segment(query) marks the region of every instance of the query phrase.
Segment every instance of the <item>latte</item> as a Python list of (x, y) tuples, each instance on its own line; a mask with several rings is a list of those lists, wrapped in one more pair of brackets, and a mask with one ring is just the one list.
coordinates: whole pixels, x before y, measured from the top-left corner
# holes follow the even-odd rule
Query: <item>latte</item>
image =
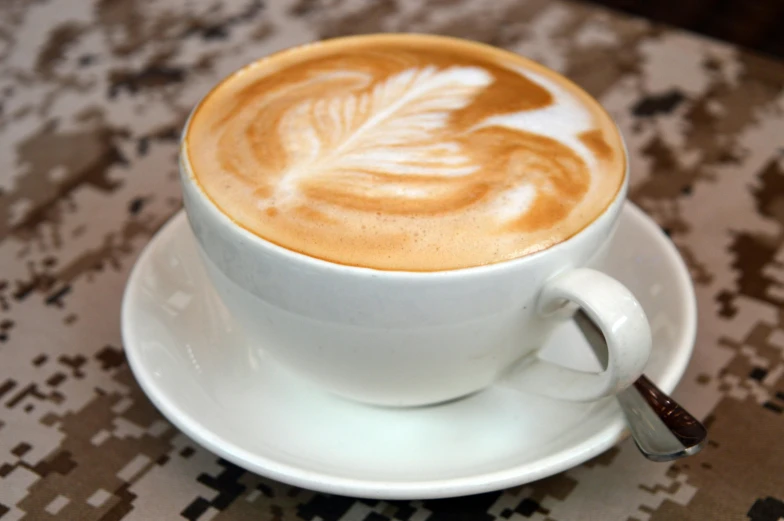
[(338, 39), (295, 48), (261, 60), (230, 76), (205, 97), (191, 117), (183, 144), (183, 155), (201, 189), (225, 215), (247, 230), (282, 247), (334, 263), (388, 270), (437, 271), (484, 265), (521, 257), (550, 247), (580, 232), (606, 209), (623, 185), (626, 163), (622, 142), (614, 123), (595, 100), (562, 76), (522, 57), (493, 47), (448, 38), (416, 35), (377, 35)]

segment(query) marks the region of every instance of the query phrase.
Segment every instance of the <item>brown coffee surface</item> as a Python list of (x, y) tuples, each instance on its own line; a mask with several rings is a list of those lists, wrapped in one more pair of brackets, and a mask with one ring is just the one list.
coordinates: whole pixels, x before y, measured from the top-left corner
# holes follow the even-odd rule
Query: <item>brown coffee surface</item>
[(330, 262), (385, 270), (434, 271), (479, 266), (525, 256), (564, 241), (594, 221), (614, 199), (623, 183), (626, 167), (622, 142), (614, 123), (597, 102), (562, 76), (520, 56), (484, 45), (446, 38), (414, 35), (379, 35), (332, 40), (293, 49), (257, 61), (221, 82), (197, 107), (186, 131), (182, 152), (198, 184), (223, 213), (251, 232), (282, 247)]

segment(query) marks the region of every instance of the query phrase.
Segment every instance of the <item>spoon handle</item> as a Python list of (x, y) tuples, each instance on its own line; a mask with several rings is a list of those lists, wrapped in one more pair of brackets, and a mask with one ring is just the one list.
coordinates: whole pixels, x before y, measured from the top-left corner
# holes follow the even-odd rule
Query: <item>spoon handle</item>
[(698, 453), (702, 449), (707, 437), (707, 431), (701, 423), (676, 402), (664, 393), (643, 374), (634, 384), (620, 393), (618, 397), (636, 444), (646, 457), (654, 461), (669, 461)]
[[(625, 416), (635, 444), (646, 458), (658, 462), (670, 461), (698, 453), (702, 449), (708, 433), (702, 424), (676, 402), (662, 391), (643, 374), (632, 385), (619, 393), (617, 397)], [(578, 310), (573, 318), (600, 360), (606, 360), (606, 345), (603, 334), (583, 310)]]

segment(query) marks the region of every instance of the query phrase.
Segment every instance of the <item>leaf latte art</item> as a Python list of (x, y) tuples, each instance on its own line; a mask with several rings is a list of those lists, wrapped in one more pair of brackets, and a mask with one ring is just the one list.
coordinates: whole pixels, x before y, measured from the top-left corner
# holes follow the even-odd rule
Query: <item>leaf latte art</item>
[(227, 216), (256, 235), (291, 250), (336, 263), (388, 270), (435, 271), (484, 265), (524, 256), (566, 240), (598, 217), (618, 193), (625, 176), (624, 150), (614, 124), (596, 102), (566, 79), (526, 59), (491, 47), (439, 37), (392, 35), (339, 39), (290, 50), (260, 61), (231, 76), (210, 93), (197, 108), (186, 131), (183, 152), (200, 187)]

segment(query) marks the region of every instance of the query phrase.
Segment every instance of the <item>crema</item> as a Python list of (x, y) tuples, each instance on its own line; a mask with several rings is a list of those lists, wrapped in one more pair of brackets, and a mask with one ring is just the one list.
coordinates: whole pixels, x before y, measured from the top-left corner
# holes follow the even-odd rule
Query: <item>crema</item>
[(183, 143), (183, 154), (198, 185), (225, 215), (257, 236), (285, 248), (334, 263), (385, 270), (436, 271), (480, 266), (522, 257), (558, 244), (585, 228), (605, 210), (623, 185), (627, 167), (623, 145), (614, 122), (594, 99), (564, 77), (521, 56), (481, 44), (440, 37), (416, 35), (372, 35), (331, 40), (284, 51), (251, 64), (223, 81), (202, 100), (190, 119)]

